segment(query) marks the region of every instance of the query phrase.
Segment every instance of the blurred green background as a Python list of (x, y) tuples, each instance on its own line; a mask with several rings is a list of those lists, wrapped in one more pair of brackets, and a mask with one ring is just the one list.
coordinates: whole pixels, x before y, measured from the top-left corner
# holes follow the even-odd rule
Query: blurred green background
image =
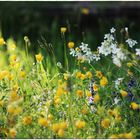
[(20, 40), (24, 41), (23, 38), (26, 34), (31, 41), (32, 47), (30, 47), (30, 52), (36, 52), (40, 46), (39, 42), (48, 44), (53, 46), (55, 52), (56, 58), (63, 62), (63, 57), (60, 57), (63, 52), (63, 43), (60, 31), (60, 27), (65, 26), (69, 29), (66, 34), (66, 41), (74, 41), (78, 45), (83, 41), (88, 44), (94, 51), (103, 39), (104, 34), (109, 32), (110, 27), (115, 27), (119, 31), (116, 33), (120, 34), (120, 30), (125, 27), (129, 28), (130, 37), (137, 40), (139, 43), (140, 37), (140, 26), (139, 28), (140, 22), (140, 2), (96, 2), (82, 2), (78, 1), (74, 2), (30, 2), (10, 2), (6, 1), (4, 2), (0, 2), (0, 27), (3, 37), (6, 39), (12, 36), (16, 41), (20, 39)]

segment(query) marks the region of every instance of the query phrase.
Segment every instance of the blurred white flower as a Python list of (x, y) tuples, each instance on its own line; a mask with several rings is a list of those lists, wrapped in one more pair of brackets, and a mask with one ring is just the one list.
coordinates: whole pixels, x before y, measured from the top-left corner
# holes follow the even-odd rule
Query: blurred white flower
[(114, 33), (116, 30), (113, 26), (110, 30), (111, 33)]
[(100, 60), (100, 55), (98, 54), (93, 54), (93, 59), (97, 60), (96, 61)]
[(75, 56), (76, 53), (74, 49), (70, 49), (70, 55)]
[(115, 82), (115, 88), (118, 89), (119, 87), (119, 86), (123, 80), (125, 78), (119, 78), (113, 82)]
[(125, 31), (128, 32), (128, 27), (125, 27)]
[(136, 49), (136, 55), (140, 56), (140, 49), (136, 48), (135, 51)]
[(119, 100), (116, 96), (114, 99), (114, 104), (119, 104), (117, 103), (121, 100), (120, 99)]
[(131, 48), (137, 44), (137, 41), (130, 38), (129, 37), (126, 41), (126, 42), (129, 46)]
[(119, 67), (121, 67), (121, 62), (119, 58), (115, 55), (112, 56), (113, 62), (113, 63)]
[(75, 49), (70, 49), (70, 55), (74, 56), (72, 57), (77, 57), (78, 60), (87, 61), (89, 63), (94, 60), (98, 61), (100, 59), (100, 55), (99, 54), (95, 54), (90, 50), (92, 49), (88, 48), (88, 44), (84, 44), (83, 41), (80, 46)]

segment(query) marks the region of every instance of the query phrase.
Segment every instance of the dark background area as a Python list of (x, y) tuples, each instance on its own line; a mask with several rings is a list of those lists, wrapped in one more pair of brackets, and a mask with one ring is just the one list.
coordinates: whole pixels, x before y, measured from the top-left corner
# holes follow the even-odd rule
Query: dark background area
[[(43, 36), (49, 42), (53, 44), (58, 44), (61, 37), (60, 32), (60, 26), (67, 26), (69, 30), (68, 29), (69, 34), (66, 40), (71, 40), (79, 42), (83, 40), (94, 46), (100, 45), (100, 43), (103, 39), (104, 34), (108, 32), (111, 27), (118, 29), (118, 35), (120, 32), (121, 28), (128, 27), (130, 32), (130, 36), (135, 39), (139, 41), (140, 39), (140, 2), (127, 2), (123, 1), (117, 2), (77, 2), (79, 1), (73, 2), (16, 2), (4, 2), (0, 2), (0, 25), (3, 36), (6, 38), (13, 36), (15, 40), (24, 36), (24, 35), (28, 35), (30, 39), (32, 44), (34, 44), (34, 49), (36, 49), (37, 44), (37, 40), (40, 40)], [(83, 7), (89, 10), (89, 14), (86, 14), (82, 11)]]

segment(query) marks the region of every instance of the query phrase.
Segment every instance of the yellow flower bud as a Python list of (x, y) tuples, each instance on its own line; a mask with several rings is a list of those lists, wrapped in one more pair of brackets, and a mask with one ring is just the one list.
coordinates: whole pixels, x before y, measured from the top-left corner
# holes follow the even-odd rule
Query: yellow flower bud
[(126, 97), (128, 94), (126, 91), (122, 90), (120, 90), (120, 92), (122, 96), (122, 97)]
[(74, 48), (74, 42), (68, 42), (68, 48), (70, 49)]
[(40, 62), (43, 60), (43, 56), (39, 53), (40, 54), (35, 55), (37, 61)]
[(60, 29), (61, 33), (65, 33), (67, 30), (67, 28), (65, 27), (61, 27)]

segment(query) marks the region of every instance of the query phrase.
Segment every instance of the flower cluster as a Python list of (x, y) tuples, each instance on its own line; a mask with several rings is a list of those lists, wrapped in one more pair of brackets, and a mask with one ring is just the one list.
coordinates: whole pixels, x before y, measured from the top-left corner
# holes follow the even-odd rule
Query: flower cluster
[(92, 52), (90, 48), (89, 49), (88, 44), (84, 44), (83, 41), (80, 46), (75, 48), (76, 49), (72, 48), (70, 50), (70, 55), (72, 55), (72, 56), (77, 58), (79, 60), (84, 61), (82, 62), (86, 61), (90, 63), (91, 61), (96, 60), (96, 61), (100, 60), (100, 57), (98, 53), (94, 52)]

